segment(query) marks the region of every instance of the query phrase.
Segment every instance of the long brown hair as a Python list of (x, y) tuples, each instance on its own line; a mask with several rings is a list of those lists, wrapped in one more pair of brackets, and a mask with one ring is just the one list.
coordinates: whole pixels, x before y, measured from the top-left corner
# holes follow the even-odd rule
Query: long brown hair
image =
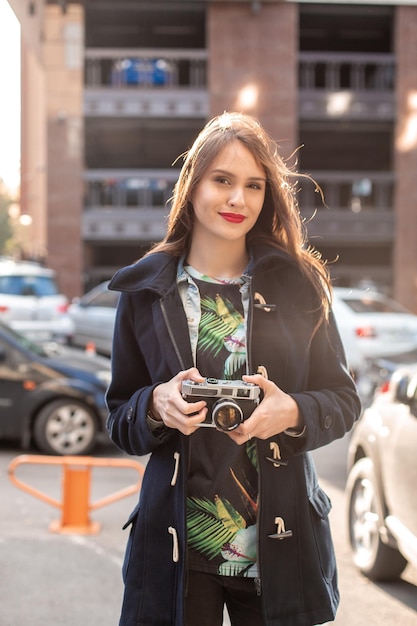
[(321, 303), (322, 313), (326, 318), (329, 309), (330, 279), (326, 264), (322, 261), (319, 253), (307, 245), (306, 231), (300, 216), (295, 187), (297, 178), (303, 176), (289, 168), (279, 154), (277, 144), (256, 119), (251, 116), (234, 112), (226, 112), (209, 121), (198, 135), (189, 151), (183, 155), (184, 161), (178, 180), (174, 188), (166, 235), (163, 240), (155, 245), (147, 254), (163, 251), (179, 257), (187, 253), (190, 247), (194, 221), (194, 212), (191, 200), (193, 192), (210, 165), (222, 149), (231, 142), (237, 140), (247, 147), (266, 174), (266, 186), (264, 204), (257, 221), (247, 236), (247, 243), (263, 242), (286, 251), (296, 262), (315, 288)]

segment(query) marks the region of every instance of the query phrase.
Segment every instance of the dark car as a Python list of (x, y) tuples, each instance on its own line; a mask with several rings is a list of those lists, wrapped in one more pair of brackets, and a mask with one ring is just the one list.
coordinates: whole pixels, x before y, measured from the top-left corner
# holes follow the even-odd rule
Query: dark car
[(110, 377), (110, 359), (53, 344), (41, 347), (0, 322), (0, 439), (19, 440), (22, 447), (26, 448), (33, 442), (42, 452), (55, 455), (85, 455), (92, 451), (101, 433), (105, 436), (105, 424), (107, 413), (105, 402), (105, 393)]
[(393, 580), (401, 574), (408, 562), (417, 565), (417, 508), (415, 495), (417, 478), (417, 363), (397, 369), (390, 379), (388, 386), (376, 394), (372, 403), (355, 426), (349, 446), (348, 463), (349, 472), (346, 490), (348, 505), (348, 516), (349, 538), (355, 564), (365, 575), (374, 580)]
[(387, 389), (392, 375), (401, 366), (417, 363), (417, 348), (406, 352), (402, 352), (397, 354), (382, 355), (372, 359), (366, 359), (361, 370), (357, 373), (356, 382), (363, 406), (366, 408), (370, 405), (374, 397), (374, 394)]

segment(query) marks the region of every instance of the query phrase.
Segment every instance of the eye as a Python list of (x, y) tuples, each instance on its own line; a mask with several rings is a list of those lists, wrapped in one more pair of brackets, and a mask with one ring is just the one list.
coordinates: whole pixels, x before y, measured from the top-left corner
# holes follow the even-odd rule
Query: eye
[(229, 180), (226, 178), (222, 176), (218, 176), (220, 177), (216, 177), (215, 181), (221, 184), (230, 184)]
[(248, 184), (248, 188), (255, 190), (263, 190), (263, 188), (262, 184), (254, 182)]

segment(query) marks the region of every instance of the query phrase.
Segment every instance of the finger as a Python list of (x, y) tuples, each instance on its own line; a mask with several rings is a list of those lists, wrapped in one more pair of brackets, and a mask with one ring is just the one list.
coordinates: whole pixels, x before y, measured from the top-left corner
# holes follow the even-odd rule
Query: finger
[(180, 412), (176, 413), (175, 418), (173, 416), (172, 423), (172, 427), (176, 428), (185, 434), (189, 435), (193, 433), (205, 419), (207, 414), (207, 408), (204, 406), (201, 410), (192, 414), (187, 414)]
[(193, 380), (196, 382), (203, 382), (204, 378), (196, 367), (195, 367), (190, 368), (190, 369), (179, 372), (177, 376), (178, 380), (181, 381), (189, 379)]
[(179, 407), (181, 412), (182, 413), (188, 416), (193, 416), (191, 415), (197, 414), (205, 408), (207, 407), (206, 401), (202, 400), (195, 402), (188, 402), (184, 400), (183, 404)]
[(238, 445), (242, 445), (248, 443), (252, 438), (253, 440), (253, 434), (248, 432), (248, 433), (243, 432), (235, 430), (231, 431), (227, 432), (227, 433), (232, 440)]
[(273, 383), (264, 377), (258, 374), (255, 374), (251, 375), (245, 375), (241, 378), (246, 382), (248, 382), (256, 385), (260, 387), (264, 392), (273, 385)]

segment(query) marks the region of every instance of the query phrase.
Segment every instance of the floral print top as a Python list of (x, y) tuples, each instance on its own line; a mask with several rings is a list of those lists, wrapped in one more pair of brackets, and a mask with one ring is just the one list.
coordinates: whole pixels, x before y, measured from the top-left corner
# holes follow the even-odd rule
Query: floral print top
[[(190, 463), (188, 479), (187, 512), (189, 569), (224, 575), (256, 577), (258, 575), (256, 557), (257, 549), (256, 526), (258, 487), (256, 444), (252, 439), (246, 445), (238, 446), (226, 435), (215, 428), (199, 428), (190, 438)], [(214, 279), (199, 273), (188, 265), (185, 269), (199, 290), (201, 313), (199, 321), (196, 356), (196, 365), (203, 376), (231, 380), (239, 380), (246, 370), (246, 343), (244, 314), (241, 291), (243, 279), (232, 280)]]

